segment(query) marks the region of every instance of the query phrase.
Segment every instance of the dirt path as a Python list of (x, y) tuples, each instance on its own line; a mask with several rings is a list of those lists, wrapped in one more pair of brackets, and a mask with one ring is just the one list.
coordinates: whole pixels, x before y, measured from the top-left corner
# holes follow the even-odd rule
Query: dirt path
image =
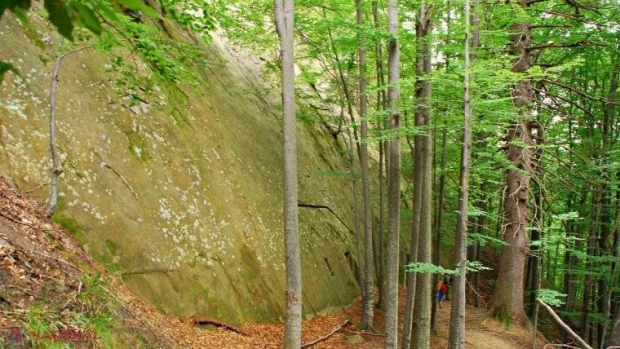
[[(466, 348), (477, 349), (494, 349), (498, 348), (507, 349), (516, 349), (531, 348), (531, 333), (517, 329), (513, 329), (507, 330), (503, 324), (496, 320), (487, 318), (485, 313), (486, 309), (469, 306), (466, 309)], [(451, 302), (444, 302), (443, 307), (438, 314), (437, 322), (438, 324), (437, 333), (433, 340), (433, 349), (446, 348), (448, 340), (449, 322), (451, 307)], [(544, 344), (540, 339), (537, 348), (542, 348)]]

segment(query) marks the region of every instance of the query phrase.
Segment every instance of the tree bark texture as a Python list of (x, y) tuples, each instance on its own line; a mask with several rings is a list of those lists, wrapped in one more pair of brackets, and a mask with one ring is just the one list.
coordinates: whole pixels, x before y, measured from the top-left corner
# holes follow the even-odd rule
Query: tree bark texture
[(459, 204), (456, 236), (456, 259), (458, 264), (459, 272), (455, 279), (453, 290), (452, 304), (450, 320), (449, 340), (448, 343), (450, 349), (465, 349), (465, 323), (466, 289), (467, 239), (468, 217), (469, 182), (470, 164), (472, 137), (472, 132), (470, 123), (472, 111), (470, 96), (470, 48), (469, 42), (470, 38), (470, 0), (465, 0), (465, 36), (464, 95), (463, 140), (461, 152), (461, 165), (459, 189)]
[[(420, 217), (421, 205), (417, 204), (421, 202), (421, 191), (418, 189), (421, 188), (422, 174), (421, 167), (415, 166), (413, 174), (413, 181), (414, 191), (412, 207), (413, 207), (413, 213), (411, 231), (411, 237), (409, 253), (411, 263), (414, 263), (418, 261), (418, 243), (420, 224)], [(403, 331), (401, 341), (401, 348), (408, 349), (411, 343), (411, 336), (413, 321), (413, 313), (415, 302), (415, 294), (417, 273), (410, 272), (405, 274), (407, 293), (403, 326)], [(422, 148), (420, 144), (416, 144), (420, 141), (416, 138), (414, 142), (414, 146), (410, 146), (410, 150), (413, 157), (413, 163), (420, 163), (421, 156), (420, 152)]]
[(298, 229), (298, 195), (297, 172), (296, 126), (294, 82), (294, 0), (275, 0), (274, 5), (276, 28), (280, 39), (281, 49), (282, 82), (283, 122), (284, 146), (284, 179), (283, 202), (285, 253), (286, 281), (285, 301), (286, 305), (286, 321), (285, 326), (284, 349), (297, 349), (301, 347), (302, 299), (302, 288), (301, 265)]
[(369, 162), (367, 141), (368, 135), (368, 122), (366, 119), (367, 110), (366, 81), (366, 50), (364, 33), (362, 28), (364, 24), (363, 13), (362, 0), (356, 0), (356, 5), (357, 21), (360, 28), (359, 35), (359, 112), (361, 124), (360, 165), (361, 169), (363, 200), (363, 220), (365, 249), (364, 274), (363, 315), (361, 328), (365, 330), (370, 330), (373, 328), (374, 306), (374, 273), (372, 212), (370, 188)]
[[(429, 76), (432, 70), (430, 40), (432, 14), (435, 7), (426, 5), (423, 1), (420, 7), (420, 18), (416, 25), (416, 37), (418, 44), (416, 62), (416, 72), (417, 78), (416, 95), (418, 102), (415, 114), (415, 126), (425, 127), (425, 134), (416, 136), (420, 149), (420, 162), (413, 164), (420, 169), (420, 187), (413, 190), (420, 192), (420, 202), (416, 203), (420, 206), (420, 214), (418, 236), (418, 257), (417, 262), (424, 263), (432, 263), (432, 167), (433, 149), (431, 121), (431, 83)], [(421, 273), (416, 276), (415, 295), (416, 303), (414, 307), (411, 348), (430, 348), (430, 331), (432, 298), (434, 294), (435, 287), (432, 283), (432, 275), (428, 273)]]
[[(532, 164), (533, 151), (532, 153), (533, 138), (531, 132), (531, 120), (535, 99), (532, 83), (529, 79), (523, 79), (514, 85), (512, 91), (513, 104), (520, 110), (521, 118), (514, 121), (508, 131), (506, 141), (508, 150), (507, 157), (512, 166), (506, 173), (506, 186), (503, 205), (503, 237), (507, 245), (503, 247), (501, 254), (497, 281), (494, 293), (494, 301), (493, 310), (498, 317), (506, 323), (515, 322), (524, 327), (529, 322), (524, 310), (523, 295), (524, 270), (526, 257), (529, 252), (529, 241), (527, 233), (529, 222), (530, 178), (533, 171)], [(510, 53), (518, 57), (513, 64), (512, 71), (518, 73), (526, 73), (531, 66), (531, 57), (528, 49), (531, 45), (530, 23), (524, 22), (512, 26), (512, 30), (517, 34), (513, 35)]]
[[(385, 212), (385, 196), (386, 178), (383, 177), (384, 169), (388, 167), (387, 145), (385, 141), (380, 141), (379, 146), (379, 210), (378, 235), (375, 246), (377, 259), (376, 263), (377, 267), (377, 282), (379, 299), (377, 304), (378, 308), (385, 309), (384, 305), (385, 299), (384, 295), (385, 291), (384, 281), (385, 257), (385, 236), (384, 232)], [(375, 43), (375, 51), (376, 81), (377, 85), (381, 87), (377, 92), (377, 111), (386, 110), (387, 96), (384, 88), (385, 80), (382, 41), (376, 38)], [(378, 30), (380, 26), (378, 12), (378, 4), (376, 0), (373, 0), (371, 4), (372, 8), (374, 28)], [(387, 127), (385, 121), (381, 119), (378, 122), (378, 129), (383, 130)]]
[(391, 119), (391, 129), (397, 132), (389, 144), (388, 220), (387, 273), (387, 283), (385, 329), (386, 333), (385, 348), (392, 349), (397, 347), (398, 337), (398, 281), (399, 259), (400, 193), (400, 137), (397, 130), (400, 126), (400, 118), (398, 102), (399, 96), (399, 81), (400, 75), (399, 64), (398, 21), (397, 0), (388, 0), (388, 27), (392, 37), (389, 41), (388, 74), (388, 97)]

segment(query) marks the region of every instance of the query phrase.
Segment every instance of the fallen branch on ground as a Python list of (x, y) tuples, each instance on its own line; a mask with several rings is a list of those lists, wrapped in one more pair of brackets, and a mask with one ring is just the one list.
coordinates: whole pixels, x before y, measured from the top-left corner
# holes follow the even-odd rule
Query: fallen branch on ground
[(223, 328), (231, 331), (245, 336), (250, 336), (245, 332), (238, 328), (215, 319), (204, 316), (193, 316), (189, 318), (188, 317), (188, 321), (195, 325), (204, 325), (208, 324)]
[(309, 343), (302, 345), (302, 348), (307, 348), (312, 346), (330, 337), (341, 329), (345, 326), (350, 323), (350, 319), (346, 319), (346, 320), (330, 332), (324, 336), (317, 339)]
[(365, 335), (381, 337), (385, 337), (385, 334), (380, 333), (376, 333), (364, 331), (343, 331), (350, 334)]
[(554, 312), (552, 308), (541, 300), (537, 298), (537, 302), (545, 308), (559, 325), (569, 333), (583, 348), (588, 349), (594, 349), (590, 346), (580, 337), (567, 325), (562, 321), (558, 315)]

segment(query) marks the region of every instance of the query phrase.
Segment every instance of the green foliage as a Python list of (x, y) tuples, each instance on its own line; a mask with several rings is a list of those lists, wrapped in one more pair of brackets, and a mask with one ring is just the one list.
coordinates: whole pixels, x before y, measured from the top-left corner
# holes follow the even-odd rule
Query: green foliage
[[(105, 0), (92, 0), (83, 2), (76, 0), (61, 1), (55, 0), (44, 0), (44, 7), (48, 14), (50, 22), (54, 25), (60, 34), (69, 40), (73, 40), (73, 31), (76, 23), (80, 24), (97, 35), (101, 34), (102, 28), (100, 20), (96, 14), (95, 10), (102, 8), (106, 14), (110, 14), (109, 3)], [(26, 11), (30, 9), (31, 5), (31, 0), (5, 0), (0, 3), (0, 19), (6, 9), (10, 10), (16, 14), (21, 21), (27, 21)], [(157, 18), (159, 14), (141, 0), (116, 0), (115, 2), (129, 9), (144, 12), (149, 15)]]
[(43, 2), (45, 7), (49, 15), (49, 19), (51, 23), (55, 26), (60, 34), (69, 40), (73, 40), (73, 36), (72, 34), (74, 27), (73, 22), (70, 17), (68, 8), (64, 2), (52, 0), (47, 0)]
[[(59, 299), (54, 298), (59, 295), (53, 292), (45, 297), (43, 301), (35, 303), (27, 312), (23, 329), (26, 334), (25, 341), (33, 347), (56, 348), (67, 348), (76, 346), (112, 348), (118, 347), (118, 331), (122, 328), (115, 316), (113, 308), (113, 302), (106, 289), (106, 284), (98, 273), (92, 276), (84, 274), (80, 279), (80, 292), (75, 299), (67, 301), (63, 298)], [(64, 334), (71, 334), (73, 338), (63, 339)], [(69, 329), (78, 329), (74, 332), (68, 333)], [(67, 294), (70, 299), (74, 295)], [(59, 313), (58, 309), (65, 309)]]
[(183, 1), (167, 0), (163, 0), (162, 4), (169, 13), (170, 17), (185, 28), (200, 34), (207, 35), (216, 28), (215, 14), (206, 12), (212, 9), (213, 6), (210, 1), (201, 1), (187, 0)]
[(492, 270), (492, 268), (485, 266), (479, 261), (469, 261), (467, 264), (466, 268), (468, 273), (471, 272), (478, 272), (488, 270)]
[(447, 269), (440, 266), (435, 265), (431, 263), (423, 263), (418, 262), (414, 263), (410, 263), (406, 265), (406, 272), (424, 273), (437, 274), (454, 275), (458, 275), (458, 269)]
[(559, 306), (565, 303), (564, 298), (568, 295), (549, 289), (545, 289), (543, 288), (538, 290), (537, 299), (539, 299), (545, 303), (554, 306)]
[[(405, 266), (406, 268), (406, 272), (425, 273), (444, 275), (460, 275), (460, 270), (458, 265), (453, 269), (447, 269), (440, 266), (435, 265), (431, 263), (423, 263), (417, 262), (415, 263), (409, 263)], [(481, 263), (477, 261), (468, 262), (466, 268), (468, 273), (479, 272), (485, 270), (493, 270), (490, 268), (485, 266)]]
[(119, 4), (129, 9), (143, 12), (153, 17), (159, 17), (159, 15), (154, 9), (147, 5), (141, 0), (116, 0)]
[(83, 275), (81, 281), (84, 286), (84, 291), (78, 295), (78, 299), (84, 304), (84, 308), (82, 312), (78, 313), (74, 313), (73, 323), (81, 328), (88, 329), (94, 333), (99, 343), (103, 344), (104, 347), (109, 348), (114, 347), (115, 339), (120, 328), (120, 323), (116, 320), (112, 306), (114, 303), (107, 290), (105, 281), (102, 278), (100, 273), (93, 275)]
[(95, 34), (100, 35), (103, 29), (99, 20), (95, 12), (89, 7), (80, 2), (76, 1), (68, 2), (68, 7), (72, 9), (77, 14), (77, 18), (82, 25), (89, 30)]

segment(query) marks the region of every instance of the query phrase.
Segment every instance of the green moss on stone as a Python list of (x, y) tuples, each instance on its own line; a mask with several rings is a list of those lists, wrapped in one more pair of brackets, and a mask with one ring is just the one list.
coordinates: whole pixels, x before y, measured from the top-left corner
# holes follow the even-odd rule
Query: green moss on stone
[(133, 131), (127, 134), (127, 140), (128, 138), (129, 148), (130, 152), (141, 162), (147, 162), (150, 158), (145, 141), (143, 139), (138, 132)]
[(86, 240), (86, 236), (84, 231), (76, 220), (61, 213), (58, 209), (52, 216), (52, 221), (53, 221), (61, 226), (71, 234), (80, 244), (84, 244)]
[(45, 45), (39, 36), (35, 28), (34, 28), (30, 22), (21, 22), (23, 26), (23, 31), (26, 36), (39, 48), (43, 51), (45, 49)]
[(112, 254), (116, 254), (118, 248), (116, 244), (110, 240), (106, 239), (105, 242), (107, 250)]
[(184, 128), (186, 125), (185, 121), (184, 121), (179, 112), (177, 109), (174, 109), (170, 115), (176, 125), (181, 128)]

